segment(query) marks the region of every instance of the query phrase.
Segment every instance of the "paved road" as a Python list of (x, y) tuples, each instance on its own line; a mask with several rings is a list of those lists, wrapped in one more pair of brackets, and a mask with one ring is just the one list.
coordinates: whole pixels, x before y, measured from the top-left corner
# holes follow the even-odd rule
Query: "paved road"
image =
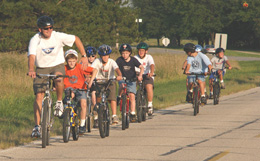
[(193, 117), (193, 110), (190, 104), (183, 104), (162, 110), (156, 111), (153, 118), (141, 123), (134, 123), (130, 124), (130, 128), (122, 132), (121, 125), (112, 126), (111, 133), (109, 137), (101, 139), (97, 130), (80, 137), (78, 141), (72, 141), (63, 144), (62, 137), (51, 138), (51, 145), (44, 149), (41, 148), (41, 141), (36, 141), (27, 145), (0, 151), (0, 160), (75, 160), (91, 160), (98, 161), (102, 160), (106, 161), (125, 160), (160, 160), (195, 161), (211, 161), (215, 160), (224, 161), (246, 161), (244, 160), (257, 161), (260, 157), (260, 107), (260, 87), (253, 89), (227, 96), (222, 97), (219, 105), (213, 106), (211, 100), (208, 105), (201, 108), (199, 115)]

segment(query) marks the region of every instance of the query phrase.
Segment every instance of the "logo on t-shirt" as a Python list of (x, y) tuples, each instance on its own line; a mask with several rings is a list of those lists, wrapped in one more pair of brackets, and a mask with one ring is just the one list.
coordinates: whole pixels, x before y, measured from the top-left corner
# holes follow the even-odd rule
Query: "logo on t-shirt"
[(72, 85), (73, 84), (78, 82), (78, 77), (74, 75), (73, 76), (72, 75), (70, 79), (69, 77), (69, 81)]
[(125, 71), (129, 71), (131, 68), (131, 66), (123, 66), (123, 67)]
[(195, 60), (196, 61), (192, 61), (192, 68), (195, 69), (199, 69), (199, 62)]
[(42, 50), (45, 54), (49, 54), (53, 51), (54, 47), (50, 48), (42, 49)]

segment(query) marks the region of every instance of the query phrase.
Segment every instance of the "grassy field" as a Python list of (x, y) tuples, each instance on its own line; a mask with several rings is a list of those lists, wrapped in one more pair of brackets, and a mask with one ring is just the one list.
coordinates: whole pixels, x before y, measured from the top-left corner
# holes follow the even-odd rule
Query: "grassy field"
[[(8, 53), (0, 53), (0, 74), (1, 72), (0, 82), (1, 86), (0, 99), (0, 149), (4, 149), (10, 147), (20, 145), (32, 141), (30, 137), (31, 131), (34, 125), (33, 116), (33, 108), (32, 108), (34, 97), (32, 87), (32, 79), (26, 76), (27, 68), (27, 58), (26, 54)], [(182, 74), (181, 66), (186, 57), (184, 55), (180, 56), (165, 54), (152, 54), (155, 60), (157, 77), (155, 79), (155, 84), (154, 105), (156, 109), (162, 108), (186, 102), (185, 101), (186, 90), (185, 83), (186, 76)], [(241, 62), (231, 61), (232, 66), (239, 69), (228, 71), (225, 78), (226, 89), (222, 91), (222, 95), (229, 94), (255, 87), (260, 85), (260, 70), (259, 61), (249, 62)], [(61, 121), (57, 119), (53, 128), (52, 135), (61, 134)], [(120, 54), (113, 54), (110, 56), (114, 59), (117, 58)]]

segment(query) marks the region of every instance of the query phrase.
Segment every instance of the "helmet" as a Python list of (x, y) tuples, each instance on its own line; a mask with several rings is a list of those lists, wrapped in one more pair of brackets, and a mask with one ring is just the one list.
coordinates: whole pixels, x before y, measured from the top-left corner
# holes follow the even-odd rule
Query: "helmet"
[(148, 50), (149, 47), (146, 43), (142, 42), (138, 44), (137, 47), (138, 51), (140, 49), (142, 49)]
[(98, 54), (101, 56), (109, 55), (112, 51), (111, 47), (105, 44), (101, 45), (98, 49)]
[(201, 52), (203, 48), (202, 47), (201, 45), (195, 45), (196, 49), (194, 50), (197, 52)]
[(119, 49), (120, 54), (122, 54), (123, 51), (130, 51), (128, 52), (132, 53), (132, 49), (130, 45), (128, 44), (122, 44)]
[(221, 52), (225, 52), (226, 51), (222, 48), (217, 48), (215, 52), (217, 54)]
[(66, 51), (65, 54), (65, 59), (68, 55), (72, 54), (76, 56), (78, 59), (78, 55), (77, 51), (73, 50), (74, 49), (70, 49)]
[(192, 43), (188, 43), (184, 45), (184, 50), (185, 52), (189, 52), (194, 53), (196, 48), (196, 46)]
[(37, 26), (40, 28), (44, 28), (46, 26), (53, 25), (54, 23), (53, 19), (50, 17), (46, 16), (42, 16), (38, 18), (37, 22)]
[(96, 55), (96, 48), (92, 47), (93, 46), (89, 46), (85, 48), (85, 51), (88, 57), (92, 55)]

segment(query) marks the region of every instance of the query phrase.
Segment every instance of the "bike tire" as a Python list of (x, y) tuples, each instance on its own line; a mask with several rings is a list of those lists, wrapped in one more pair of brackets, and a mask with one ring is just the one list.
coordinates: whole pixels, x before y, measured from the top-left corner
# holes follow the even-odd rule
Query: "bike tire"
[(142, 97), (141, 92), (139, 89), (137, 92), (136, 98), (137, 96), (136, 100), (136, 104), (137, 114), (137, 119), (138, 123), (141, 123), (142, 121), (142, 113), (143, 109), (141, 105), (142, 105), (141, 100)]
[(213, 86), (213, 104), (216, 105), (218, 104), (219, 90), (220, 90), (219, 83), (215, 83)]
[(99, 131), (101, 138), (105, 138), (105, 130), (106, 126), (104, 114), (104, 107), (105, 109), (104, 105), (99, 104), (98, 107), (99, 107), (98, 114), (98, 121)]
[(41, 125), (42, 131), (42, 148), (46, 148), (46, 144), (48, 139), (47, 132), (48, 134), (47, 130), (48, 126), (48, 120), (49, 110), (48, 103), (49, 103), (48, 99), (45, 99), (42, 107), (43, 109), (42, 108), (43, 112), (43, 116)]
[(71, 130), (70, 121), (70, 116), (71, 118), (70, 114), (71, 110), (70, 112), (70, 108), (66, 108), (63, 114), (63, 140), (65, 143), (69, 142), (70, 134)]
[(53, 113), (52, 108), (52, 102), (50, 98), (48, 101), (49, 102), (48, 105), (48, 115), (47, 119), (48, 117), (47, 122), (47, 140), (46, 145), (49, 146), (50, 142), (50, 133), (52, 125), (51, 124), (51, 120), (52, 118), (51, 117)]
[(94, 124), (94, 120), (91, 109), (91, 100), (89, 97), (87, 100), (87, 104), (88, 112), (86, 122), (86, 127), (89, 133), (90, 132), (91, 132), (92, 129)]
[(121, 109), (122, 123), (122, 130), (125, 130), (126, 128), (126, 120), (127, 122), (126, 118), (127, 120), (126, 113), (126, 108), (127, 104), (126, 100), (126, 96), (124, 93), (121, 97), (122, 104), (121, 105)]
[(195, 87), (193, 90), (193, 94), (194, 92), (193, 97), (194, 95), (193, 100), (194, 114), (194, 116), (196, 116), (198, 112), (199, 104), (198, 91), (199, 93), (198, 88), (199, 87)]
[(146, 121), (146, 114), (148, 111), (148, 109), (146, 101), (145, 95), (142, 95), (141, 99), (142, 111), (142, 121)]
[(107, 117), (105, 117), (106, 119), (105, 134), (106, 137), (108, 137), (110, 132), (110, 115), (108, 103), (106, 103), (106, 107), (105, 110), (106, 108), (105, 112), (105, 116)]
[[(72, 132), (73, 140), (76, 141), (78, 140), (79, 136), (79, 128), (80, 120), (78, 114), (76, 116), (75, 115), (73, 119), (74, 125), (73, 127), (72, 125)], [(76, 114), (78, 110), (75, 110)]]

